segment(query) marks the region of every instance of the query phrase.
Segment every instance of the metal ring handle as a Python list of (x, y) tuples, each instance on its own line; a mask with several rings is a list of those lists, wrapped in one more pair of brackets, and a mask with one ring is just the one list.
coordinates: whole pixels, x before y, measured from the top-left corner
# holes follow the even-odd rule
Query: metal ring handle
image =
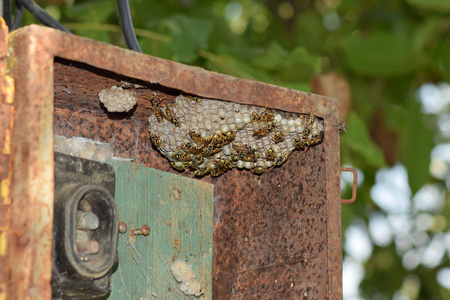
[(353, 168), (341, 167), (340, 170), (342, 172), (349, 172), (353, 173), (352, 195), (352, 198), (350, 199), (341, 199), (341, 204), (349, 204), (353, 203), (356, 199), (357, 187), (357, 171), (354, 169)]

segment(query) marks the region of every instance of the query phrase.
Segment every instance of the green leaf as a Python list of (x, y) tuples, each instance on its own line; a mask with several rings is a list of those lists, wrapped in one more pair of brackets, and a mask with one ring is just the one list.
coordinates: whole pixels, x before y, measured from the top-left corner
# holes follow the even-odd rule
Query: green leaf
[(445, 30), (445, 24), (447, 21), (443, 18), (439, 16), (431, 16), (426, 18), (422, 24), (418, 25), (415, 33), (413, 39), (414, 49), (416, 52), (420, 52), (429, 44), (435, 40), (438, 33)]
[(172, 55), (172, 52), (168, 43), (163, 42), (151, 39), (142, 38), (139, 41), (140, 46), (143, 52), (143, 53), (165, 59), (170, 59)]
[(430, 156), (431, 151), (434, 146), (432, 132), (424, 125), (424, 117), (421, 111), (420, 104), (414, 99), (410, 99), (407, 108), (407, 115), (406, 123), (404, 127), (404, 138), (402, 142), (402, 161), (407, 169), (408, 171), (409, 184), (413, 193), (417, 192), (430, 178), (429, 172)]
[(385, 166), (385, 163), (383, 154), (379, 147), (376, 145), (370, 137), (366, 124), (355, 112), (350, 112), (347, 118), (346, 125), (348, 133), (341, 134), (341, 139), (344, 144), (364, 159), (366, 163), (374, 167), (381, 167)]
[(331, 32), (327, 31), (323, 24), (323, 16), (318, 12), (309, 10), (301, 11), (301, 17), (299, 17), (297, 22), (296, 29), (296, 34), (291, 36), (291, 39), (294, 39), (296, 45), (299, 45), (307, 47), (307, 49), (313, 53), (321, 52), (325, 45), (324, 41), (325, 41), (330, 33)]
[(269, 71), (278, 70), (283, 67), (287, 67), (289, 63), (287, 59), (289, 53), (277, 42), (272, 42), (265, 50), (264, 54), (256, 57), (252, 62), (254, 65), (264, 70)]
[(213, 27), (212, 21), (202, 20), (181, 15), (176, 15), (166, 20), (165, 19), (164, 24), (169, 30), (172, 40), (173, 59), (180, 62), (187, 63), (191, 63), (197, 58), (196, 51), (199, 49), (206, 49), (208, 46), (208, 39)]
[(422, 9), (436, 12), (441, 13), (450, 13), (450, 1), (446, 0), (406, 0), (406, 2), (415, 7), (418, 9), (422, 10)]
[(206, 66), (208, 70), (214, 71), (225, 74), (242, 78), (260, 81), (268, 83), (272, 83), (270, 76), (266, 73), (258, 70), (244, 61), (228, 55), (216, 55), (208, 52), (200, 51), (200, 55), (208, 60)]
[(450, 45), (450, 37), (448, 34), (445, 39), (439, 46), (436, 52), (436, 60), (437, 64), (439, 67), (439, 71), (441, 74), (444, 80), (449, 81), (450, 81), (450, 57), (449, 53)]
[(311, 75), (319, 71), (319, 56), (308, 52), (307, 48), (303, 47), (297, 47), (289, 52), (282, 47), (279, 43), (273, 41), (267, 48), (264, 54), (256, 56), (251, 60), (251, 63), (264, 72), (270, 72), (274, 77), (276, 81), (303, 82), (308, 81)]
[(309, 82), (295, 81), (274, 81), (274, 84), (277, 85), (290, 88), (297, 90), (299, 90), (305, 92), (312, 92), (311, 87)]
[(93, 1), (82, 3), (77, 3), (71, 7), (66, 9), (65, 12), (66, 17), (73, 19), (79, 22), (94, 23), (102, 23), (106, 22), (107, 18), (114, 14), (117, 8), (115, 4), (108, 0), (101, 0), (97, 1)]
[(354, 71), (366, 75), (386, 77), (393, 77), (402, 75), (414, 71), (417, 66), (417, 59), (414, 54), (413, 49), (413, 45), (411, 41), (405, 37), (395, 35), (389, 32), (380, 32), (367, 36), (351, 36), (345, 39), (343, 43), (346, 63)]
[(226, 55), (234, 57), (241, 60), (245, 60), (247, 61), (251, 59), (256, 56), (262, 55), (266, 52), (265, 48), (259, 47), (255, 47), (241, 46), (219, 45), (216, 50), (216, 54), (221, 55)]
[(288, 65), (284, 68), (282, 70), (278, 71), (280, 79), (287, 81), (309, 81), (312, 75), (320, 71), (320, 64), (319, 55), (313, 54), (305, 47), (296, 47), (289, 55), (287, 59)]
[[(116, 7), (115, 4), (110, 1), (106, 0), (97, 1), (86, 3), (77, 4), (72, 7), (65, 10), (65, 16), (72, 19), (77, 23), (92, 23), (101, 25), (107, 23), (107, 19), (111, 16), (115, 14)], [(77, 29), (74, 33), (85, 37), (108, 43), (111, 43), (111, 33), (106, 31), (93, 29), (94, 30), (84, 29)]]

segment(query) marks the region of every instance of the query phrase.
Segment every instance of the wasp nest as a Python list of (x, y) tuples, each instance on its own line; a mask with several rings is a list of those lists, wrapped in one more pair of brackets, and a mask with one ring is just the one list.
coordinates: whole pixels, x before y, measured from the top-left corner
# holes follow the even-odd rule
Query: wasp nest
[(235, 167), (248, 169), (255, 174), (261, 174), (270, 168), (282, 165), (293, 150), (306, 150), (310, 147), (319, 144), (323, 141), (323, 121), (311, 114), (306, 115), (281, 111), (260, 107), (180, 95), (175, 100), (173, 104), (163, 105), (163, 99), (157, 100), (153, 97), (145, 97), (149, 102), (153, 113), (149, 116), (150, 130), (150, 135), (152, 142), (164, 156), (168, 158), (172, 167), (178, 170), (192, 169), (197, 177), (209, 174), (213, 176), (218, 176)]
[(100, 100), (109, 112), (123, 112), (128, 111), (132, 109), (136, 103), (137, 99), (136, 95), (134, 91), (124, 89), (120, 86), (113, 86), (102, 90), (99, 94), (99, 98)]

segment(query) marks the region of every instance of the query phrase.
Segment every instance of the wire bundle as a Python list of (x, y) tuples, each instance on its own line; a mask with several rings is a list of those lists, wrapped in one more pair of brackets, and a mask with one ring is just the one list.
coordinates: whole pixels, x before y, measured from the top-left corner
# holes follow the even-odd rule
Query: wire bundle
[[(5, 0), (3, 3), (3, 17), (11, 31), (19, 28), (22, 22), (24, 8), (30, 12), (36, 19), (46, 26), (51, 27), (68, 33), (72, 33), (60, 23), (52, 17), (33, 0), (15, 0), (15, 14), (14, 19), (12, 22), (11, 9), (11, 0)], [(128, 0), (117, 0), (120, 19), (125, 40), (129, 49), (143, 53), (140, 47), (135, 34)]]

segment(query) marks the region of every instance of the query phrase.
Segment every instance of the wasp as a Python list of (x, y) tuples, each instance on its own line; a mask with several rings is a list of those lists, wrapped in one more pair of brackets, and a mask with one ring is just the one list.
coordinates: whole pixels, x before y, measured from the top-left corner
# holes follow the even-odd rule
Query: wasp
[(285, 138), (284, 138), (288, 131), (288, 130), (284, 132), (280, 131), (275, 131), (271, 137), (271, 140), (276, 144), (277, 144), (284, 141)]
[(319, 135), (312, 140), (313, 144), (313, 145), (317, 145), (323, 142), (324, 134), (324, 133), (322, 130)]
[(227, 139), (223, 138), (220, 134), (215, 134), (211, 136), (211, 144), (215, 146), (218, 146), (227, 141), (225, 140)]
[(239, 142), (234, 142), (236, 143), (232, 143), (232, 148), (238, 152), (238, 153), (251, 154), (257, 155), (257, 149), (255, 149), (250, 146), (246, 144), (243, 144)]
[(146, 108), (156, 108), (160, 109), (160, 103), (166, 98), (161, 98), (159, 101), (155, 99), (155, 96), (143, 96), (144, 99), (150, 102), (150, 106), (146, 106)]
[(260, 130), (254, 130), (253, 136), (257, 138), (258, 139), (262, 138), (266, 136), (270, 133), (275, 129), (275, 123), (277, 122), (269, 122), (267, 126)]
[(261, 122), (272, 122), (274, 119), (274, 115), (268, 114), (264, 114), (265, 110), (266, 112), (267, 107), (265, 107), (263, 111), (259, 114), (255, 113), (257, 112), (252, 112), (250, 116), (250, 118), (252, 121)]
[(225, 167), (229, 169), (233, 168), (232, 167), (232, 164), (230, 160), (229, 159), (221, 158), (220, 159), (215, 161), (216, 165), (217, 166), (221, 167)]
[(230, 156), (231, 160), (234, 161), (238, 161), (240, 158), (239, 154), (235, 152), (232, 152)]
[(211, 172), (211, 168), (209, 166), (207, 167), (199, 168), (194, 171), (194, 175), (199, 177), (204, 176)]
[(223, 133), (213, 135), (211, 143), (215, 145), (217, 147), (223, 147), (223, 146), (228, 144), (234, 140), (237, 132), (237, 128), (235, 131), (230, 130), (232, 131), (222, 132)]
[(166, 98), (162, 98), (158, 101), (156, 100), (154, 96), (149, 97), (147, 96), (143, 96), (144, 99), (150, 102), (150, 106), (146, 106), (146, 108), (148, 108), (152, 109), (153, 112), (158, 121), (159, 122), (163, 122), (164, 115), (161, 110), (160, 103)]
[[(180, 125), (180, 123), (176, 116), (176, 110), (174, 113), (172, 110), (169, 106), (166, 106), (165, 109), (165, 114), (166, 115), (162, 114), (163, 115), (161, 116), (170, 122), (176, 126), (174, 127), (179, 127)], [(181, 115), (180, 118), (182, 117)]]
[(324, 134), (323, 130), (321, 133), (320, 131), (320, 134), (311, 139), (308, 140), (308, 145), (307, 145), (308, 147), (312, 146), (317, 145), (323, 142)]
[(229, 143), (231, 141), (228, 141), (226, 137), (221, 133), (219, 134), (214, 134), (211, 138), (211, 144), (215, 146), (216, 147), (221, 147)]
[(274, 166), (281, 166), (288, 158), (289, 157), (289, 153), (285, 153), (285, 154), (278, 155), (275, 159), (274, 162)]
[(194, 170), (195, 169), (200, 165), (202, 164), (204, 159), (203, 158), (202, 156), (194, 156), (192, 160), (188, 163), (188, 167)]
[(163, 143), (162, 142), (160, 135), (156, 135), (153, 131), (150, 135), (151, 143), (152, 141), (153, 145), (157, 147), (162, 146)]
[(222, 149), (221, 147), (217, 147), (217, 146), (213, 144), (210, 144), (203, 148), (203, 150), (202, 155), (207, 156), (208, 156), (212, 155), (221, 151)]
[(172, 161), (170, 161), (170, 163), (171, 167), (175, 169), (180, 171), (184, 171), (186, 169), (186, 165), (184, 164), (183, 164), (179, 166), (178, 166)]
[(197, 146), (191, 143), (187, 142), (188, 143), (184, 143), (181, 147), (181, 149), (187, 152), (195, 154), (199, 154), (203, 152), (203, 148), (201, 146)]
[(303, 150), (307, 149), (312, 146), (317, 145), (323, 142), (324, 135), (323, 130), (321, 133), (313, 138), (305, 138), (295, 137), (292, 143), (296, 149)]
[(305, 139), (298, 136), (297, 136), (293, 139), (292, 143), (295, 148), (299, 150), (303, 150), (308, 147), (308, 139)]
[(191, 155), (190, 154), (183, 151), (177, 150), (179, 151), (174, 152), (172, 155), (173, 158), (179, 161), (191, 161), (192, 159)]
[(236, 135), (236, 134), (238, 130), (236, 129), (235, 131), (231, 130), (221, 133), (221, 137), (222, 136), (229, 142), (233, 141), (235, 139)]
[(185, 97), (197, 103), (201, 102), (202, 100), (203, 99), (197, 96), (193, 96), (189, 95)]
[(257, 149), (255, 149), (248, 145), (239, 143), (240, 142), (236, 142), (232, 144), (233, 151), (231, 157), (233, 161), (241, 160), (245, 161), (254, 162), (259, 158), (259, 155)]
[(269, 161), (274, 161), (276, 158), (277, 153), (274, 148), (270, 144), (270, 148), (268, 148), (265, 152), (265, 156), (264, 158)]
[(231, 156), (231, 160), (233, 161), (237, 161), (239, 160), (251, 162), (256, 162), (259, 156), (257, 152), (251, 153), (247, 153), (239, 152), (241, 153), (233, 152), (232, 152)]
[(199, 102), (200, 103), (202, 100), (203, 99), (197, 96), (193, 96), (189, 95), (190, 96), (184, 96), (187, 98), (195, 102), (196, 110)]
[(214, 161), (215, 165), (215, 167), (211, 169), (211, 175), (215, 177), (216, 177), (223, 174), (227, 171), (232, 168), (232, 164), (230, 160), (222, 158), (218, 160), (216, 160)]
[(239, 159), (243, 161), (256, 162), (259, 156), (257, 152), (253, 153), (250, 153), (252, 154), (246, 153), (242, 153), (239, 155)]
[(305, 126), (306, 126), (303, 132), (304, 137), (305, 136), (308, 136), (311, 132), (312, 126), (314, 122), (315, 118), (315, 116), (311, 113), (310, 112), (308, 122), (306, 122), (306, 117), (304, 116), (302, 116), (305, 122)]
[(267, 170), (267, 167), (259, 166), (255, 164), (250, 168), (250, 171), (254, 174), (260, 175)]
[(200, 144), (205, 146), (212, 142), (212, 138), (210, 137), (203, 137), (202, 138), (201, 133), (198, 133), (193, 130), (190, 130), (187, 135), (191, 138), (192, 141), (198, 144)]

